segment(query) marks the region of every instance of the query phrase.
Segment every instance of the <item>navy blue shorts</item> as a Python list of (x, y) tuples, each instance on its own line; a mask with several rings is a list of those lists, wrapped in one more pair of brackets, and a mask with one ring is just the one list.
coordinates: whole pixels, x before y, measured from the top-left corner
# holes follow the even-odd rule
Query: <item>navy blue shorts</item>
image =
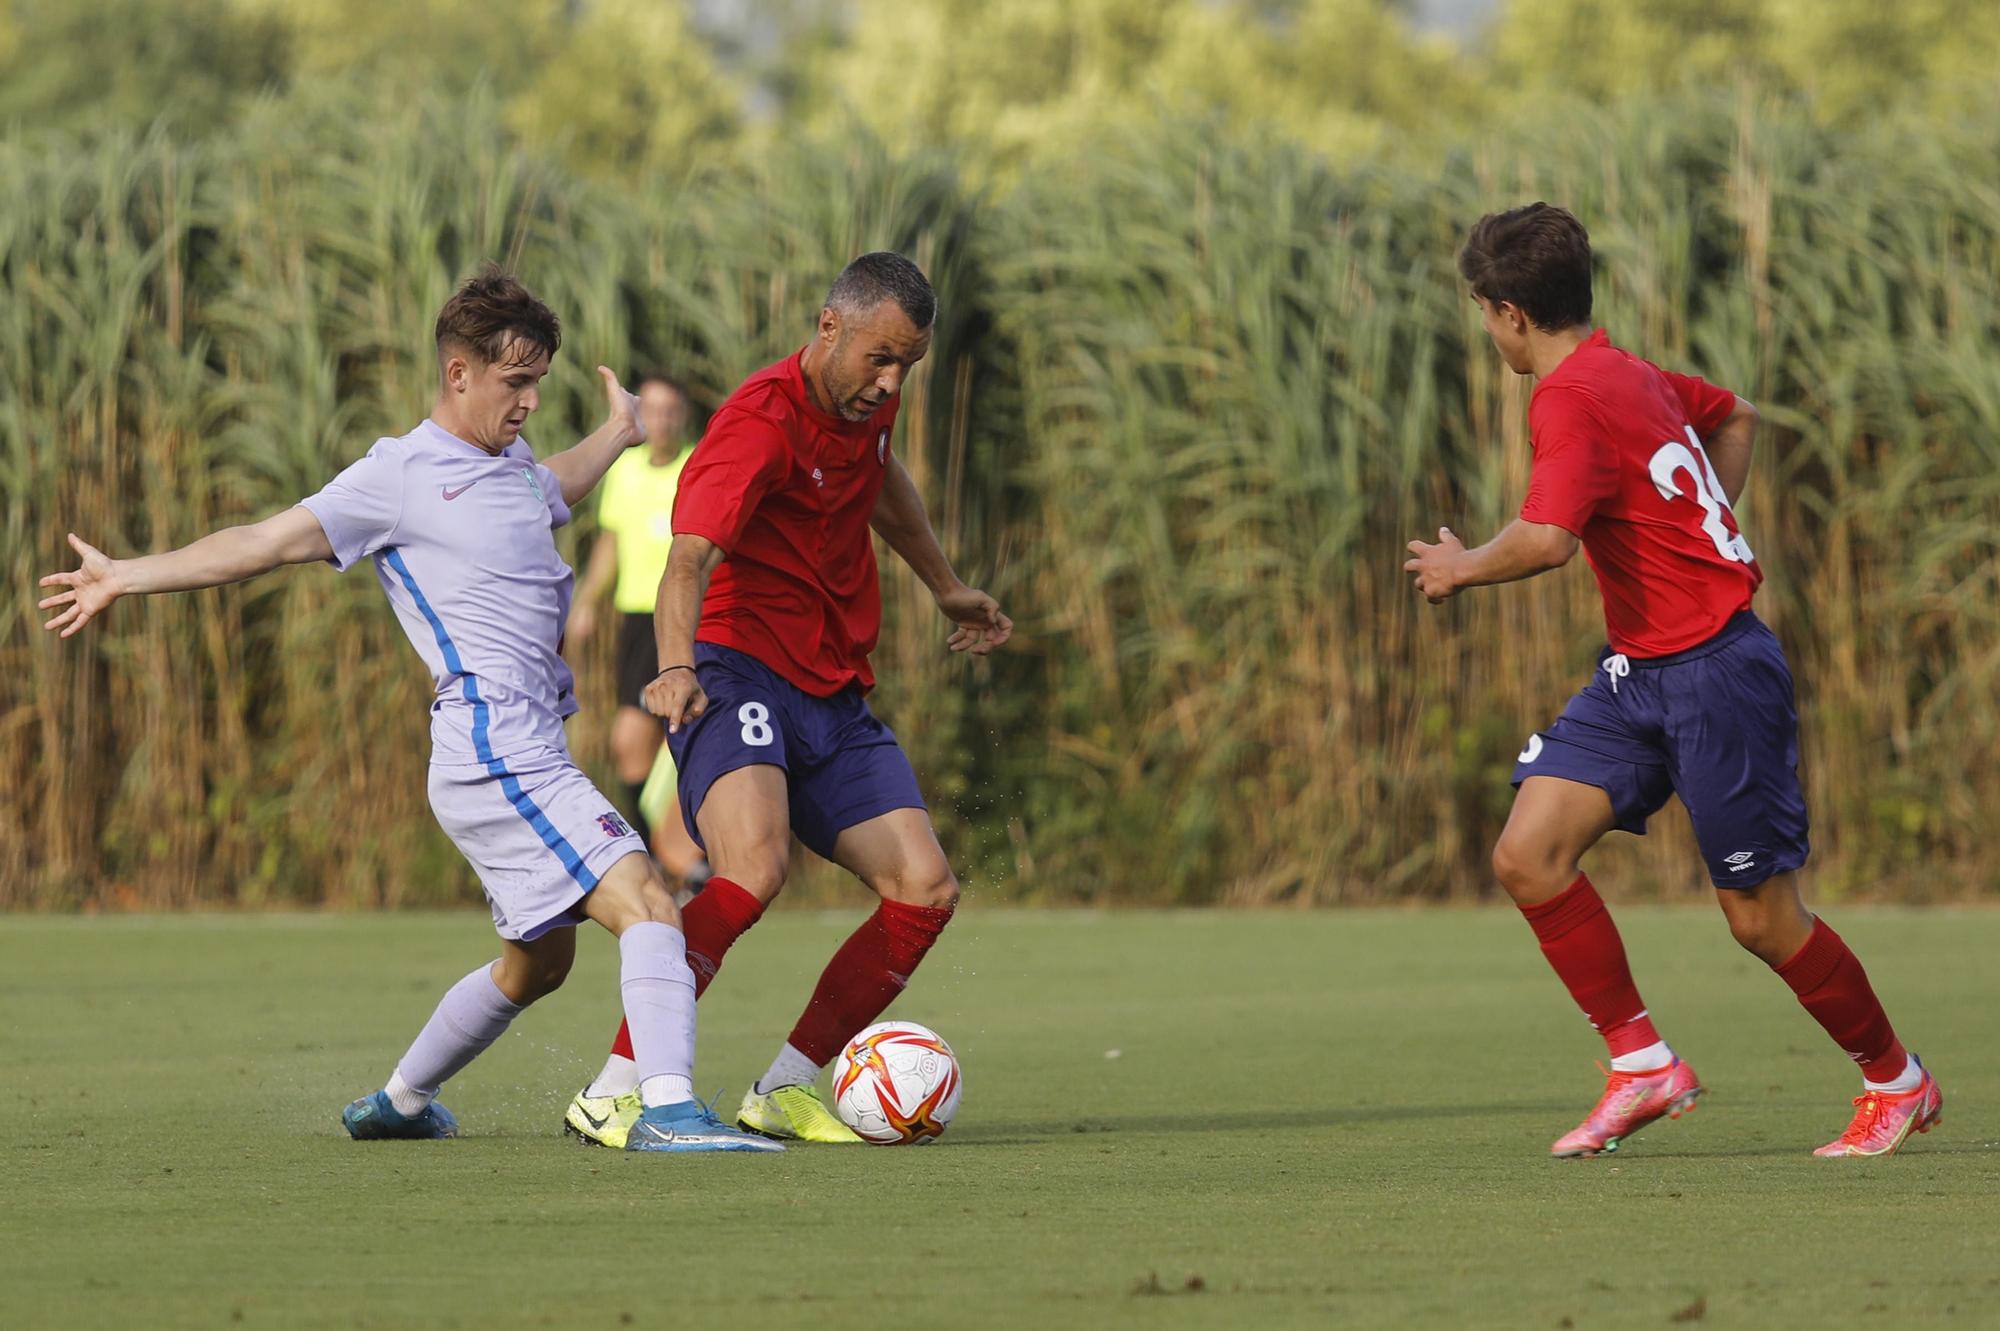
[(1610, 798), (1619, 829), (1643, 835), (1647, 819), (1677, 793), (1689, 814), (1712, 879), (1718, 888), (1748, 888), (1804, 865), (1809, 853), (1808, 816), (1797, 772), (1798, 732), (1793, 680), (1777, 638), (1753, 613), (1745, 609), (1707, 642), (1672, 656), (1635, 661), (1605, 650), (1598, 671), (1552, 726), (1530, 738), (1512, 773), (1515, 788), (1531, 776), (1552, 776), (1602, 788)]
[(841, 831), (896, 809), (925, 807), (912, 767), (892, 732), (872, 714), (858, 686), (825, 699), (806, 693), (750, 655), (726, 647), (697, 642), (694, 653), (699, 681), (709, 700), (703, 715), (667, 739), (678, 771), (678, 790), (685, 826), (705, 851), (697, 815), (714, 782), (732, 770), (767, 763), (786, 770), (792, 831), (810, 850), (829, 859)]

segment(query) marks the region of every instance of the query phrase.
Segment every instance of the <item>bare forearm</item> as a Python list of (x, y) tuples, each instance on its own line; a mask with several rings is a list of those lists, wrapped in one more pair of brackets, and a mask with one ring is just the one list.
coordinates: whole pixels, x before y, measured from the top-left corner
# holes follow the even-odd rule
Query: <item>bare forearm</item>
[(627, 419), (621, 416), (610, 420), (573, 447), (549, 458), (545, 464), (559, 478), (565, 503), (573, 506), (587, 496), (626, 448), (640, 440)]
[(1753, 405), (1739, 397), (1735, 409), (1703, 444), (1728, 503), (1733, 507), (1747, 485), (1759, 416)]
[(960, 585), (960, 581), (936, 537), (914, 483), (899, 460), (895, 460), (872, 518), (873, 527), (934, 595), (941, 596)]
[(262, 522), (220, 530), (171, 552), (114, 562), (119, 590), (125, 594), (158, 594), (217, 586), (242, 581), (286, 564), (330, 557), (332, 552), (316, 519), (304, 509), (294, 509)]
[(723, 557), (720, 549), (697, 538), (677, 537), (672, 546), (656, 600), (655, 623), (657, 662), (661, 669), (677, 665), (692, 665), (695, 635), (708, 581)]
[(578, 588), (575, 599), (576, 605), (585, 608), (593, 608), (615, 580), (617, 569), (617, 541), (615, 531), (602, 531), (596, 540), (582, 580)]
[(1466, 550), (1454, 566), (1454, 583), (1460, 587), (1485, 586), (1525, 579), (1561, 566), (1573, 555), (1577, 542), (1574, 536), (1560, 528), (1516, 519), (1487, 543)]

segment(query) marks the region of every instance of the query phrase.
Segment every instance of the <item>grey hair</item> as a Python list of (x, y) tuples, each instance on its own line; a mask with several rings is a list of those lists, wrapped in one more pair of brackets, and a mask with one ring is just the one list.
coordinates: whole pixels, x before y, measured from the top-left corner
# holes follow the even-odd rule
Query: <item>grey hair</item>
[(935, 321), (937, 309), (936, 296), (927, 278), (915, 264), (900, 254), (885, 251), (863, 254), (848, 264), (833, 283), (825, 302), (827, 306), (846, 313), (860, 313), (873, 309), (884, 300), (893, 299), (916, 328), (929, 328)]

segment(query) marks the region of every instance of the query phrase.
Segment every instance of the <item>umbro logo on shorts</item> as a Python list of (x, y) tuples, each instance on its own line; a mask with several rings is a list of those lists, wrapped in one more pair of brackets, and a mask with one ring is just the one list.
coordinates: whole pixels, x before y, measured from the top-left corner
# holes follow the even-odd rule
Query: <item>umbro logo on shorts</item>
[(1724, 862), (1734, 871), (1743, 871), (1749, 869), (1753, 864), (1755, 857), (1754, 852), (1740, 851), (1725, 857)]

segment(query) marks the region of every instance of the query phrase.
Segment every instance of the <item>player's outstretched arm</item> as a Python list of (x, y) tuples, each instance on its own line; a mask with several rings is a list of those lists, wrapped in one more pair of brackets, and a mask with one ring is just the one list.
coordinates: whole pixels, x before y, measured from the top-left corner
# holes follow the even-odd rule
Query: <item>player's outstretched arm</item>
[(1411, 541), (1407, 547), (1411, 555), (1403, 569), (1413, 575), (1416, 588), (1433, 604), (1440, 603), (1465, 588), (1521, 580), (1561, 566), (1573, 557), (1580, 540), (1562, 527), (1516, 519), (1486, 544), (1468, 550), (1449, 528), (1439, 528), (1439, 542)]
[(947, 642), (950, 649), (985, 656), (1008, 641), (1013, 625), (993, 597), (964, 583), (954, 572), (933, 531), (916, 485), (898, 457), (888, 458), (888, 474), (871, 520), (873, 528), (914, 571), (932, 593), (940, 609), (956, 625)]
[(617, 572), (617, 534), (610, 529), (601, 529), (596, 539), (583, 577), (577, 587), (566, 628), (566, 635), (573, 642), (590, 637), (596, 625), (598, 604), (614, 584)]
[(617, 458), (627, 448), (646, 440), (646, 431), (639, 416), (637, 396), (624, 389), (611, 369), (601, 365), (596, 368), (606, 395), (607, 417), (603, 425), (573, 447), (550, 457), (544, 463), (559, 479), (565, 504), (574, 506), (590, 493)]
[(1703, 448), (1724, 491), (1727, 503), (1733, 508), (1747, 484), (1759, 415), (1753, 404), (1738, 395), (1731, 412), (1703, 443)]
[(708, 702), (694, 671), (694, 642), (700, 611), (709, 580), (726, 555), (722, 548), (704, 537), (687, 533), (674, 536), (656, 601), (655, 632), (660, 671), (643, 692), (642, 701), (649, 712), (666, 722), (669, 733), (677, 733), (680, 727), (702, 715)]
[(295, 507), (258, 523), (223, 529), (171, 552), (116, 561), (71, 533), (67, 540), (83, 561), (76, 571), (43, 576), (39, 586), (65, 589), (39, 601), (39, 609), (59, 611), (44, 627), (72, 636), (122, 596), (191, 590), (242, 581), (286, 564), (329, 560), (335, 553), (318, 519), (304, 507)]

